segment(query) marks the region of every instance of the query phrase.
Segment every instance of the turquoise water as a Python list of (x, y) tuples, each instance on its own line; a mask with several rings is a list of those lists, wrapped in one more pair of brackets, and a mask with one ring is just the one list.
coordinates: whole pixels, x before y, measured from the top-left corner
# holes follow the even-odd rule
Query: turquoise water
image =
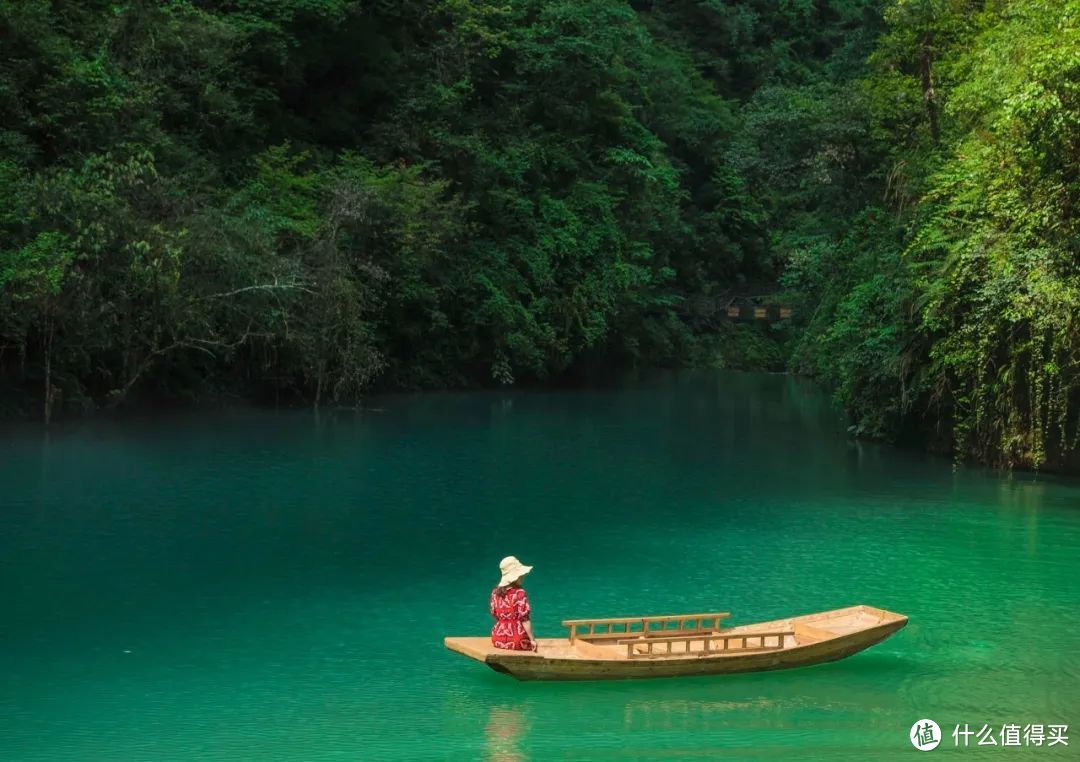
[[(1080, 588), (1080, 481), (962, 470), (918, 453), (851, 442), (820, 391), (784, 376), (684, 373), (588, 391), (464, 393), (390, 397), (359, 413), (235, 412), (10, 430), (0, 436), (0, 585), (5, 610), (0, 631), (0, 757), (4, 760), (270, 760), (883, 759), (917, 754), (907, 739), (912, 723), (927, 716), (943, 727), (947, 738), (935, 752), (1026, 759), (1068, 758), (1080, 745), (1080, 730), (1068, 747), (955, 749), (950, 733), (955, 724), (1071, 724), (1080, 721)], [(486, 633), (487, 597), (507, 553), (536, 566), (527, 583), (540, 636), (559, 636), (561, 618), (730, 609), (737, 624), (864, 602), (910, 615), (910, 626), (881, 645), (841, 662), (794, 671), (721, 677), (599, 683), (520, 683), (443, 649), (442, 636)]]

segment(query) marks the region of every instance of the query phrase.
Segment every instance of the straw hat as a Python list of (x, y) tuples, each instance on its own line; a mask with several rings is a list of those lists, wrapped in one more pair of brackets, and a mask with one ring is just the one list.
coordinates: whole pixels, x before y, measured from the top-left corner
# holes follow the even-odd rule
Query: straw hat
[(524, 565), (514, 556), (506, 556), (500, 563), (501, 578), (499, 584), (500, 588), (506, 586), (519, 579), (531, 571), (533, 567)]

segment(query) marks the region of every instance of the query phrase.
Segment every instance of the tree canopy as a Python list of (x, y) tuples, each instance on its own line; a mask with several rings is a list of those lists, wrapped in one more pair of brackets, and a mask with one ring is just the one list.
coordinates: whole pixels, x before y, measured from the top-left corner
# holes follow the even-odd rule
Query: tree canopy
[[(861, 433), (888, 438), (917, 437), (954, 454), (1003, 465), (1052, 465), (1077, 444), (1080, 361), (1078, 352), (1080, 0), (652, 0), (168, 0), (0, 1), (0, 414), (48, 416), (146, 399), (193, 399), (224, 394), (325, 403), (350, 402), (369, 390), (541, 382), (600, 366), (660, 365), (789, 368), (827, 381)], [(686, 306), (695, 299), (758, 290), (796, 307), (793, 327), (699, 319)]]

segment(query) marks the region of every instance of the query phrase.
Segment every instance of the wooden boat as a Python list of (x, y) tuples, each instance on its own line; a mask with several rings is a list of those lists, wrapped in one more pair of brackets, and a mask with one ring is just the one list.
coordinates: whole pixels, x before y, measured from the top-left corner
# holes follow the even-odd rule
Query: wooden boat
[(721, 627), (729, 612), (564, 621), (569, 630), (568, 638), (538, 638), (539, 652), (517, 652), (493, 648), (489, 637), (446, 637), (445, 647), (483, 663), (495, 670), (522, 680), (590, 680), (707, 675), (785, 669), (813, 665), (845, 658), (882, 641), (906, 625), (908, 617), (864, 604), (825, 612), (734, 627)]

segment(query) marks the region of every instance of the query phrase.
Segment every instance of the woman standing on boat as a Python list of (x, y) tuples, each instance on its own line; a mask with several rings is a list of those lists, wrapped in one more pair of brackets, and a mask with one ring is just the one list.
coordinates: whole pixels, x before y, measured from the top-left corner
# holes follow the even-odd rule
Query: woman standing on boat
[(499, 584), (491, 593), (490, 608), (492, 616), (496, 619), (491, 636), (493, 645), (497, 648), (522, 651), (538, 651), (538, 646), (532, 632), (531, 611), (526, 592), (521, 586), (521, 580), (533, 567), (524, 565), (515, 556), (508, 556), (500, 562), (501, 578)]

